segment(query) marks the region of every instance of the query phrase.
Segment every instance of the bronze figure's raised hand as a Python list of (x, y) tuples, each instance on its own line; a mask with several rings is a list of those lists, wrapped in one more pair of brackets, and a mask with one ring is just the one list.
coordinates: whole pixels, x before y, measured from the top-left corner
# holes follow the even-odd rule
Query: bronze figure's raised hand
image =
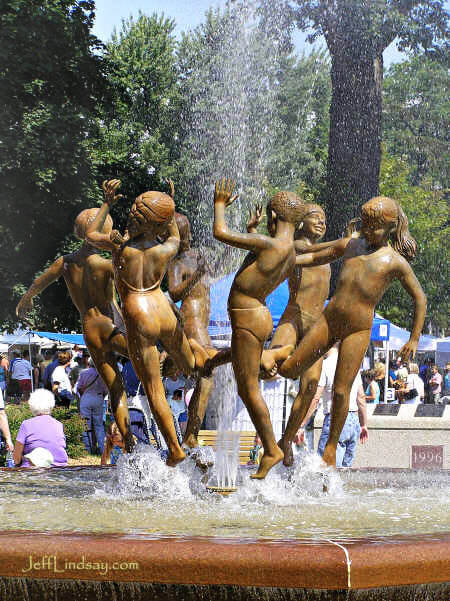
[(233, 195), (235, 184), (232, 180), (224, 178), (223, 177), (222, 181), (217, 181), (215, 185), (214, 203), (219, 204), (224, 203), (226, 208), (231, 205), (239, 196), (239, 194)]
[(257, 228), (261, 222), (263, 217), (263, 211), (262, 204), (257, 203), (254, 209), (250, 209), (249, 214), (249, 218), (247, 222), (246, 228), (248, 233), (257, 233)]
[(121, 194), (116, 194), (116, 191), (122, 182), (118, 179), (113, 179), (111, 180), (104, 180), (102, 184), (102, 188), (104, 193), (105, 202), (111, 207), (119, 200), (124, 196)]
[(32, 298), (27, 292), (21, 299), (18, 304), (16, 308), (16, 316), (25, 319), (27, 314), (33, 309), (33, 303)]

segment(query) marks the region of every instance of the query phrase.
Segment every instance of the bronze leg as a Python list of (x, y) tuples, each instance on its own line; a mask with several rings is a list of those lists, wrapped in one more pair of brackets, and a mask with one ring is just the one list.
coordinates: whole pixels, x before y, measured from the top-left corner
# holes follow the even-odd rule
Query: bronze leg
[(293, 404), (286, 427), (284, 434), (278, 444), (284, 453), (284, 458), (283, 462), (287, 467), (293, 464), (292, 442), (308, 410), (317, 389), (318, 382), (320, 378), (323, 360), (322, 358), (314, 363), (312, 367), (305, 371), (301, 379), (299, 392)]
[(371, 330), (364, 330), (350, 335), (346, 337), (341, 341), (337, 365), (334, 382), (333, 399), (331, 410), (330, 433), (322, 458), (325, 463), (332, 466), (336, 466), (336, 450), (340, 435), (347, 417), (349, 405), (349, 397), (353, 382), (357, 375), (366, 350), (370, 340)]

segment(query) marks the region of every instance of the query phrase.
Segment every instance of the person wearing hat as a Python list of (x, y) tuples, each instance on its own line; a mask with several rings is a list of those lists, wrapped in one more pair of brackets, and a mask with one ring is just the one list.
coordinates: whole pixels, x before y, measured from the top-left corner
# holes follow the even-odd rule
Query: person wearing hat
[[(55, 403), (54, 395), (46, 389), (38, 389), (31, 393), (28, 404), (34, 417), (23, 421), (18, 432), (14, 448), (13, 457), (16, 466), (25, 467), (32, 467), (68, 466), (68, 457), (66, 451), (66, 440), (62, 424), (51, 416)], [(52, 457), (51, 465), (47, 465), (50, 453)], [(38, 453), (33, 452), (39, 449)]]

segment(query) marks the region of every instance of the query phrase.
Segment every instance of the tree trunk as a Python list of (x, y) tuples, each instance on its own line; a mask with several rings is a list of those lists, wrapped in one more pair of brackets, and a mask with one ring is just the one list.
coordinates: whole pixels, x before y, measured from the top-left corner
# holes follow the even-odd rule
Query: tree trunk
[[(353, 218), (359, 216), (359, 208), (365, 201), (378, 194), (378, 186), (381, 157), (381, 95), (383, 66), (381, 54), (375, 58), (348, 52), (333, 51), (331, 72), (332, 84), (332, 97), (330, 109), (330, 129), (327, 179), (328, 187), (327, 210), (328, 238), (332, 239), (342, 236), (346, 225)], [(336, 269), (333, 269), (332, 290), (336, 281)]]

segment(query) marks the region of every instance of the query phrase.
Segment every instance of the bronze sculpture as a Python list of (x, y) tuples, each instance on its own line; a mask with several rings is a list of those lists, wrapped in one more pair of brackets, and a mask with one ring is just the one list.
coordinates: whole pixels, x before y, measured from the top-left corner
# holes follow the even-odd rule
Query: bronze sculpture
[[(76, 218), (74, 228), (75, 235), (84, 242), (80, 249), (69, 255), (60, 257), (36, 279), (17, 305), (16, 314), (23, 318), (31, 308), (33, 298), (62, 276), (75, 306), (79, 312), (85, 341), (93, 361), (109, 392), (114, 417), (125, 442), (126, 450), (131, 451), (134, 445), (130, 429), (126, 392), (114, 353), (128, 356), (127, 344), (120, 318), (120, 312), (115, 299), (112, 262), (99, 255), (97, 250), (85, 239), (86, 231), (98, 212), (98, 207), (82, 211)], [(112, 221), (110, 217), (103, 222), (102, 234), (108, 237), (112, 229)]]
[[(290, 344), (296, 346), (310, 328), (320, 316), (323, 310), (324, 304), (328, 296), (331, 271), (329, 264), (308, 267), (296, 266), (288, 279), (289, 289), (289, 300), (270, 343), (269, 349), (263, 352), (261, 362), (263, 370), (273, 376), (276, 366), (273, 349)], [(302, 406), (308, 408), (316, 391), (321, 372), (322, 359), (318, 359), (303, 375), (301, 379), (299, 392), (293, 404), (284, 434), (278, 444), (284, 452), (284, 465), (293, 465), (292, 443), (303, 418)], [(301, 223), (296, 231), (296, 246), (305, 250), (324, 236), (326, 229), (326, 219), (324, 211), (319, 205), (305, 204)]]
[(184, 373), (190, 373), (197, 367), (202, 367), (208, 356), (206, 352), (195, 340), (188, 341), (170, 305), (169, 301), (161, 290), (160, 285), (169, 263), (178, 251), (180, 238), (174, 215), (175, 206), (172, 197), (164, 193), (155, 191), (146, 192), (137, 197), (130, 210), (125, 236), (114, 230), (109, 236), (101, 231), (108, 216), (110, 208), (121, 196), (114, 194), (121, 181), (112, 180), (104, 183), (105, 201), (98, 211), (96, 218), (87, 230), (87, 238), (94, 246), (111, 251), (116, 284), (122, 304), (123, 315), (127, 331), (129, 355), (137, 375), (142, 384), (156, 422), (168, 446), (167, 466), (175, 466), (186, 457), (178, 442), (170, 409), (166, 399), (160, 373), (159, 355), (156, 345), (158, 339)]
[[(340, 340), (339, 357), (334, 383), (334, 391), (329, 438), (323, 456), (324, 463), (334, 466), (336, 462), (336, 447), (348, 412), (349, 394), (352, 383), (359, 369), (369, 342), (375, 306), (394, 279), (398, 279), (413, 300), (415, 308), (413, 326), (409, 340), (399, 352), (405, 361), (416, 352), (426, 313), (426, 299), (421, 286), (407, 260), (416, 255), (416, 243), (409, 233), (407, 217), (397, 202), (387, 197), (376, 197), (363, 204), (361, 211), (362, 226), (359, 238), (342, 238), (326, 249), (304, 255), (303, 265), (324, 263), (343, 257), (344, 261), (335, 293), (320, 317), (303, 338), (291, 356), (281, 364), (279, 371), (284, 377), (295, 378), (300, 377), (336, 342)], [(300, 419), (306, 414), (307, 407), (303, 407)]]
[[(231, 357), (239, 393), (249, 413), (264, 447), (264, 453), (257, 472), (251, 476), (260, 479), (265, 477), (270, 468), (283, 459), (282, 451), (275, 440), (268, 410), (260, 391), (258, 379), (261, 356), (266, 339), (271, 335), (273, 326), (271, 315), (265, 304), (265, 299), (290, 273), (295, 263), (294, 239), (295, 225), (301, 219), (303, 207), (301, 199), (293, 193), (281, 192), (273, 197), (267, 206), (268, 227), (271, 237), (255, 233), (243, 233), (230, 231), (226, 225), (225, 210), (238, 196), (233, 196), (233, 184), (224, 178), (221, 182), (216, 182), (214, 200), (214, 237), (226, 243), (250, 251), (238, 271), (231, 288), (228, 303), (229, 314), (232, 328)], [(292, 346), (276, 349), (276, 361), (287, 357), (292, 350)]]
[[(210, 315), (210, 291), (205, 277), (206, 267), (205, 262), (197, 250), (191, 248), (191, 230), (188, 218), (180, 213), (175, 213), (175, 218), (180, 235), (180, 245), (178, 254), (169, 265), (168, 272), (168, 290), (173, 302), (181, 301), (180, 311), (183, 319), (183, 327), (188, 339), (194, 339), (203, 347), (213, 350), (208, 330)], [(188, 420), (183, 441), (190, 449), (198, 446), (197, 435), (204, 417), (208, 401), (213, 385), (213, 376), (199, 374), (188, 410)]]

